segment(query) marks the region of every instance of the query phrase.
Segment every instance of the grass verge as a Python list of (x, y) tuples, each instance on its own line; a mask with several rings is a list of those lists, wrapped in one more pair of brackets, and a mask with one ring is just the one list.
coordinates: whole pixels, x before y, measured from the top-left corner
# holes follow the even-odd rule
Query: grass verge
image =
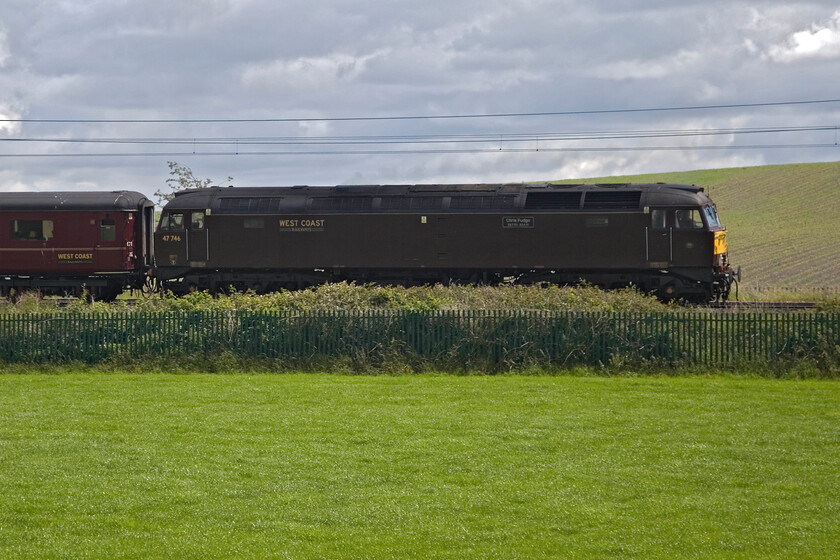
[(720, 377), (687, 378), (473, 377), (433, 376), (370, 377), (319, 375), (139, 375), (134, 374), (0, 375), (0, 554), (5, 558), (112, 557), (407, 558), (827, 558), (836, 551), (836, 520), (840, 510), (840, 487), (834, 458), (840, 454), (840, 384), (824, 381), (783, 381)]

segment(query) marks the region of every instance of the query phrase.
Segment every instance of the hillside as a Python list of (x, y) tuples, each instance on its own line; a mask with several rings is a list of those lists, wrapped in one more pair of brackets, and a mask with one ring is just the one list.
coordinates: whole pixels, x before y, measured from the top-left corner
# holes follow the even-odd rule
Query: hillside
[(671, 182), (702, 186), (715, 202), (728, 233), (731, 262), (743, 267), (743, 285), (762, 288), (840, 288), (840, 162), (823, 163), (782, 165), (682, 172), (562, 181), (560, 183), (633, 182)]

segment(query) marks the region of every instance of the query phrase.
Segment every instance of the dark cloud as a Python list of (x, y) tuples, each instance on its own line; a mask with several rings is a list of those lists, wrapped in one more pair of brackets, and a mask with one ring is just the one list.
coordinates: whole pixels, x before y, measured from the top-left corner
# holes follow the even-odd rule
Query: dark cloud
[[(613, 0), (413, 2), (330, 2), (250, 0), (111, 1), (107, 0), (7, 0), (0, 5), (0, 114), (6, 118), (133, 119), (328, 117), (539, 112), (747, 103), (834, 98), (840, 90), (840, 11), (833, 2), (792, 2)], [(255, 137), (299, 137), (498, 134), (531, 133), (820, 125), (837, 123), (840, 104), (668, 113), (641, 113), (470, 120), (212, 124), (90, 124), (0, 123), (0, 138), (242, 138), (242, 145), (208, 147), (3, 142), (1, 153), (162, 153), (158, 156), (110, 155), (105, 157), (3, 158), (0, 189), (136, 188), (151, 193), (165, 183), (170, 159), (189, 165), (199, 175), (221, 180), (231, 174), (238, 184), (269, 184), (529, 180), (708, 167), (837, 159), (836, 149), (802, 149), (573, 152), (534, 151), (525, 153), (249, 156), (245, 139)], [(559, 146), (732, 145), (751, 143), (816, 143), (835, 139), (832, 132), (745, 139), (738, 135), (700, 139), (566, 142)], [(214, 156), (191, 155), (207, 150), (240, 153)], [(429, 147), (380, 145), (384, 149)], [(263, 149), (294, 150), (286, 145)]]

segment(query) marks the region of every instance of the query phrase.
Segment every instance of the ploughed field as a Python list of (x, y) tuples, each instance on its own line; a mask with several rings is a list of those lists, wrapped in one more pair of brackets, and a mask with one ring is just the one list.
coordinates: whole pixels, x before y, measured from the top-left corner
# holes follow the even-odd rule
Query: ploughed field
[(840, 495), (835, 459), (840, 453), (840, 385), (831, 381), (787, 381), (722, 377), (614, 378), (490, 376), (179, 375), (143, 374), (0, 375), (0, 554), (3, 558), (110, 557), (366, 558), (827, 558), (835, 554)]

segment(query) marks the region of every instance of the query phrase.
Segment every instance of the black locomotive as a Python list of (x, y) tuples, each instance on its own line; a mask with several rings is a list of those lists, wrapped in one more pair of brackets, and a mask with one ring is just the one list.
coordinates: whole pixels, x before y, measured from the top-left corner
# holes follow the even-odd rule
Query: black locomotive
[(164, 207), (155, 237), (156, 277), (163, 287), (177, 294), (195, 290), (221, 291), (230, 288), (266, 291), (338, 281), (410, 285), (433, 283), (576, 283), (582, 281), (607, 288), (634, 286), (664, 298), (703, 301), (727, 298), (735, 275), (728, 262), (725, 232), (711, 200), (700, 187), (668, 184), (553, 185), (549, 184), (482, 184), (463, 185), (213, 188), (181, 191)]

